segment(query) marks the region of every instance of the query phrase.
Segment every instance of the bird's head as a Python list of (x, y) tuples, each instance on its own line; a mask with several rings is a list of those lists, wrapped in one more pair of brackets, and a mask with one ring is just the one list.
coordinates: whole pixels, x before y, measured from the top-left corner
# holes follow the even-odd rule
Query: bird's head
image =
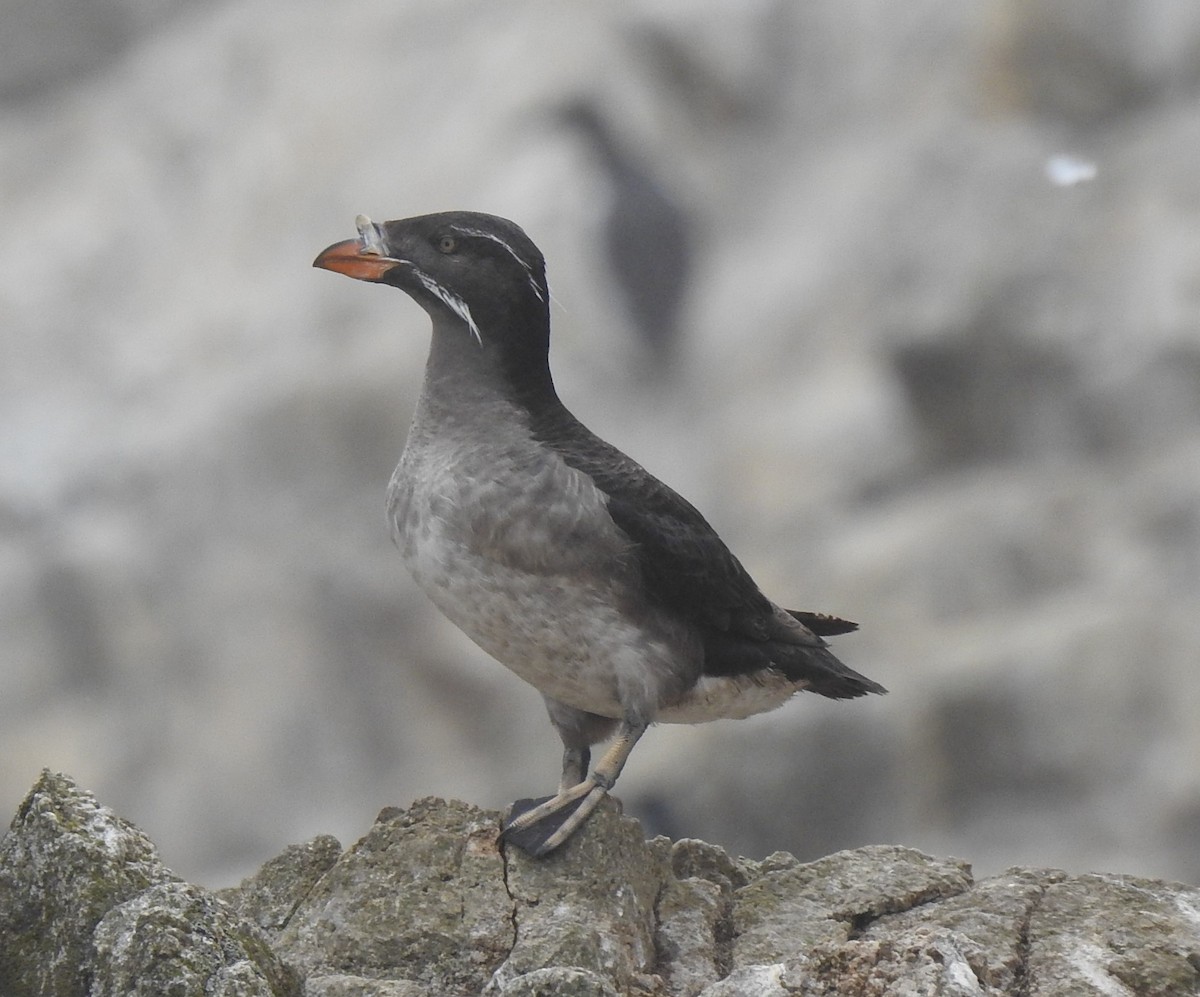
[(477, 212), (448, 212), (377, 223), (362, 215), (357, 218), (358, 237), (331, 245), (318, 256), (312, 265), (366, 281), (389, 284), (404, 290), (432, 316), (435, 325), (461, 326), (483, 346), (491, 337), (535, 334), (540, 339), (544, 328), (548, 336), (548, 294), (543, 255), (518, 225), (505, 219)]

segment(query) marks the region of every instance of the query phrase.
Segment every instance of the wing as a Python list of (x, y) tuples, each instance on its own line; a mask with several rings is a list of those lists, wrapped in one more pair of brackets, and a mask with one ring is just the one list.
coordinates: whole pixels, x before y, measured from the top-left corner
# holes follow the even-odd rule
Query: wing
[(666, 609), (693, 624), (702, 637), (705, 658), (702, 671), (709, 676), (753, 675), (772, 668), (823, 696), (840, 699), (887, 691), (881, 686), (844, 665), (829, 650), (822, 637), (857, 629), (854, 623), (823, 614), (783, 610), (771, 603), (702, 515), (687, 500), (644, 470), (640, 465), (586, 429), (563, 407), (533, 420), (534, 436), (557, 452), (567, 464), (588, 475), (607, 499), (608, 512), (618, 527), (631, 540), (648, 597)]
[(885, 692), (884, 688), (844, 665), (828, 648), (821, 634), (843, 633), (856, 628), (854, 623), (825, 615), (779, 609), (764, 596), (746, 571), (700, 514), (683, 498), (636, 465), (611, 478), (601, 474), (596, 484), (609, 495), (609, 511), (617, 525), (634, 541), (650, 597), (692, 622), (700, 629), (704, 650), (703, 674), (714, 676), (755, 675), (771, 668), (821, 695), (838, 699)]
[(647, 591), (654, 600), (702, 627), (725, 631), (744, 632), (746, 636), (762, 638), (767, 635), (761, 621), (771, 614), (771, 604), (710, 525), (687, 501), (643, 471), (599, 480), (598, 487), (609, 496), (608, 510), (617, 526), (634, 542)]
[(540, 440), (555, 449), (566, 463), (587, 474), (607, 497), (608, 514), (633, 543), (647, 595), (658, 604), (692, 623), (703, 634), (706, 656), (704, 673), (715, 675), (746, 674), (772, 666), (798, 678), (807, 678), (811, 668), (823, 674), (836, 663), (819, 634), (845, 632), (855, 626), (837, 618), (802, 612), (788, 613), (774, 606), (696, 508), (624, 454), (587, 430), (563, 410), (553, 424), (534, 426)]
[(558, 409), (554, 418), (533, 426), (535, 437), (555, 450), (567, 464), (588, 475), (607, 498), (608, 511), (615, 523), (635, 543), (648, 594), (661, 604), (697, 623), (727, 630), (739, 614), (762, 615), (771, 613), (771, 604), (703, 516), (689, 502), (620, 451), (592, 433), (564, 409)]

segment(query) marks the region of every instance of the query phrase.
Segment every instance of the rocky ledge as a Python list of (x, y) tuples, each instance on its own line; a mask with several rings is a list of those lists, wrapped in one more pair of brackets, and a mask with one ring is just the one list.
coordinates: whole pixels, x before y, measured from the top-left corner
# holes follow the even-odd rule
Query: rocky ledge
[(575, 841), (547, 860), (534, 860), (497, 842), (499, 814), (454, 801), (422, 799), (405, 810), (387, 808), (364, 837), (346, 851), (330, 836), (290, 847), (238, 887), (214, 892), (182, 881), (163, 866), (150, 839), (62, 775), (45, 771), (22, 804), (0, 846), (0, 991), (5, 997), (143, 995), (362, 997), (427, 997), (487, 993), (526, 997), (614, 997), (619, 994), (676, 997), (896, 995), (1125, 995), (1173, 997), (1200, 993), (1200, 888), (1117, 875), (1071, 875), (1055, 870), (1016, 868), (976, 883), (967, 863), (893, 846), (863, 847), (805, 864), (782, 852), (754, 862), (698, 840), (644, 839), (638, 823), (605, 805)]

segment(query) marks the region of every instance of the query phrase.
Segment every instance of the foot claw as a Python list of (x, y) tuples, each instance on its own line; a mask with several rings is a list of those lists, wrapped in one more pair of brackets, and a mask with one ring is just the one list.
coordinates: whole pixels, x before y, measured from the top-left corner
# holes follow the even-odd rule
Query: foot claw
[(530, 811), (554, 799), (553, 796), (537, 799), (521, 799), (514, 803), (501, 831), (501, 839), (514, 845), (534, 857), (542, 857), (561, 845), (567, 836), (553, 840), (562, 827), (569, 821), (586, 797), (580, 797), (528, 824), (520, 823), (519, 818)]
[[(562, 845), (581, 827), (613, 787), (631, 750), (646, 729), (646, 722), (627, 719), (622, 722), (617, 738), (596, 767), (591, 776), (551, 797), (538, 800), (522, 799), (514, 804), (501, 832), (501, 838), (536, 857), (544, 856)], [(567, 748), (565, 752), (564, 776), (587, 764), (588, 750)]]

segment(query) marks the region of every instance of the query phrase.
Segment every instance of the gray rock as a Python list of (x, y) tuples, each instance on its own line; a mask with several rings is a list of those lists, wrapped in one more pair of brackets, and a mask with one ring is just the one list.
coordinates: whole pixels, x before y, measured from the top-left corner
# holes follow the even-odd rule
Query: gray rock
[(210, 892), (179, 880), (163, 866), (150, 839), (62, 775), (44, 772), (19, 810), (0, 846), (0, 992), (8, 997), (51, 995), (55, 997), (134, 997), (138, 995), (285, 997), (299, 994), (299, 979), (273, 954), (261, 933)]
[(841, 945), (819, 947), (808, 958), (794, 962), (781, 977), (788, 993), (812, 997), (842, 997), (846, 994), (877, 992), (906, 997), (922, 997), (933, 994), (943, 997), (998, 997), (1006, 992), (1019, 995), (1020, 991), (1001, 991), (981, 985), (977, 975), (980, 953), (970, 948), (963, 949), (960, 938), (948, 933), (934, 933), (909, 944), (898, 945), (890, 941), (849, 941)]
[(881, 846), (842, 852), (811, 863), (789, 863), (787, 857), (763, 863), (762, 874), (735, 894), (733, 965), (748, 966), (792, 958), (816, 946), (846, 940), (875, 918), (960, 894), (972, 885), (969, 866), (959, 861), (934, 859), (914, 850)]
[(305, 983), (304, 997), (438, 997), (435, 991), (419, 983), (402, 980), (381, 980), (343, 974), (311, 975)]
[(784, 987), (783, 982), (784, 964), (770, 964), (744, 967), (739, 968), (730, 973), (726, 978), (702, 991), (700, 997), (787, 997), (788, 992)]
[(10, 997), (44, 994), (81, 995), (87, 993), (92, 933), (108, 911), (154, 886), (175, 880), (159, 860), (155, 847), (142, 832), (101, 805), (64, 775), (44, 771), (18, 810), (0, 845), (0, 994)]
[(665, 857), (645, 841), (639, 822), (620, 816), (617, 804), (610, 799), (589, 822), (596, 830), (545, 860), (533, 860), (517, 849), (507, 849), (506, 886), (514, 904), (515, 945), (496, 973), (495, 983), (503, 990), (514, 978), (551, 964), (582, 968), (615, 982), (623, 992), (641, 975), (652, 972), (655, 964), (655, 904), (666, 875)]
[(670, 879), (664, 886), (657, 903), (655, 944), (669, 994), (690, 997), (724, 976), (728, 969), (730, 936), (732, 928), (730, 921), (731, 904), (729, 895), (714, 883), (698, 878)]
[(862, 934), (863, 941), (887, 942), (893, 955), (924, 951), (928, 939), (938, 939), (935, 948), (949, 945), (963, 951), (988, 953), (986, 963), (974, 963), (980, 985), (1005, 993), (1019, 989), (1027, 972), (1029, 918), (1049, 887), (1064, 880), (1067, 874), (1056, 870), (1013, 869), (975, 884), (973, 888), (935, 904), (918, 906), (908, 911), (883, 917), (869, 925)]
[[(1119, 995), (1178, 997), (1200, 994), (1200, 888), (1160, 881), (1020, 868), (974, 883), (967, 864), (889, 845), (847, 850), (807, 864), (784, 852), (756, 861), (732, 858), (704, 841), (645, 840), (639, 825), (610, 800), (563, 849), (543, 861), (499, 844), (499, 815), (462, 803), (423, 798), (404, 811), (391, 808), (344, 855), (329, 837), (291, 848), (221, 898), (164, 870), (147, 838), (59, 775), (42, 776), (0, 846), (0, 923), (5, 939), (0, 990), (4, 997), (107, 997), (168, 994), (229, 997), (458, 997), (483, 993), (515, 997), (838, 997), (849, 995), (980, 997)], [(246, 911), (268, 926), (266, 934), (237, 911)]]
[(614, 997), (626, 991), (618, 991), (611, 982), (595, 972), (577, 967), (553, 967), (535, 970), (516, 978), (498, 990), (506, 997)]
[(239, 886), (218, 891), (218, 896), (230, 903), (239, 913), (269, 933), (280, 931), (286, 925), (299, 904), (309, 893), (320, 878), (336, 863), (342, 852), (341, 842), (329, 835), (322, 835), (306, 843), (288, 846), (283, 853), (265, 864), (258, 872), (244, 880)]
[(1051, 884), (1032, 912), (1028, 924), (1028, 991), (1072, 997), (1097, 993), (1148, 995), (1200, 994), (1200, 889), (1124, 876), (1084, 875)]
[(408, 810), (385, 809), (368, 833), (337, 860), (303, 899), (276, 942), (277, 952), (307, 974), (341, 973), (420, 982), (441, 993), (479, 993), (512, 951), (515, 939), (514, 902), (505, 885), (505, 863), (498, 844), (498, 815), (461, 803), (428, 799), (415, 802)]
[(678, 879), (697, 878), (707, 880), (725, 891), (744, 886), (760, 869), (759, 864), (744, 858), (733, 859), (720, 847), (698, 839), (685, 838), (675, 842), (672, 846), (670, 855), (672, 872)]
[(87, 997), (161, 997), (164, 993), (184, 997), (299, 997), (299, 979), (271, 952), (263, 935), (210, 892), (200, 887), (172, 881), (147, 889), (109, 911), (98, 925), (92, 939), (92, 980)]

